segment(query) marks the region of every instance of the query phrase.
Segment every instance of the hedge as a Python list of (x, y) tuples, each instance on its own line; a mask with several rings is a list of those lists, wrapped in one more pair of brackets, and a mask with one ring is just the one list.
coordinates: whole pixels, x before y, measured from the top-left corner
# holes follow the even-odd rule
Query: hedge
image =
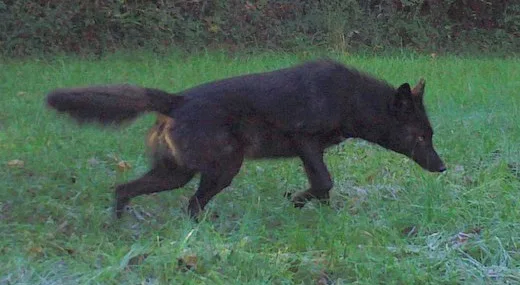
[(146, 48), (157, 50), (176, 48), (191, 50), (222, 48), (231, 50), (248, 49), (302, 50), (311, 46), (346, 51), (366, 50), (370, 51), (403, 48), (424, 52), (456, 52), (468, 50), (514, 52), (520, 51), (520, 3), (506, 0), (485, 1), (479, 0), (326, 0), (319, 1), (301, 0), (281, 0), (277, 1), (259, 0), (182, 0), (174, 1), (158, 0), (154, 1), (138, 0), (0, 0), (0, 43), (1, 53), (6, 56), (21, 56), (61, 52), (74, 53), (102, 53), (123, 48)]

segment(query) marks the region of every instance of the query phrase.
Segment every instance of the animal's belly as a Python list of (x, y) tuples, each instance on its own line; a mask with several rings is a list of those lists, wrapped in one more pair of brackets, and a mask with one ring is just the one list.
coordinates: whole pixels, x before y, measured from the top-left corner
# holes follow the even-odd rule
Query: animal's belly
[(244, 137), (245, 139), (245, 156), (249, 158), (263, 158), (286, 157), (293, 157), (298, 155), (298, 153), (291, 136), (283, 133), (264, 130), (261, 130), (257, 132), (247, 132)]
[(251, 129), (244, 133), (245, 143), (245, 156), (251, 158), (264, 158), (287, 157), (294, 157), (299, 155), (298, 146), (302, 143), (301, 140), (307, 140), (318, 144), (318, 146), (322, 151), (331, 146), (341, 143), (345, 138), (340, 134), (339, 130), (335, 130), (327, 132), (312, 135), (306, 134), (299, 135), (286, 133), (275, 130), (269, 130), (262, 128), (257, 129)]

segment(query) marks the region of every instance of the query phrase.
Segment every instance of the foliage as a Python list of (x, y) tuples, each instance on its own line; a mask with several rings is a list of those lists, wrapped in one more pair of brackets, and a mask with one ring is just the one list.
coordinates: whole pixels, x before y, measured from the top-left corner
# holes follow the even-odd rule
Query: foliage
[(177, 0), (173, 1), (155, 0), (100, 0), (96, 1), (66, 0), (0, 0), (0, 47), (3, 54), (19, 56), (52, 52), (101, 53), (121, 48), (135, 48), (144, 47), (157, 50), (167, 49), (171, 47), (193, 50), (218, 47), (232, 50), (243, 49), (272, 49), (299, 50), (312, 46), (326, 47), (337, 50), (378, 50), (392, 48), (409, 48), (427, 52), (458, 51), (471, 47), (482, 50), (518, 51), (520, 34), (520, 4), (513, 4), (509, 1), (453, 0), (329, 0), (320, 1), (302, 0), (253, 1), (237, 0)]

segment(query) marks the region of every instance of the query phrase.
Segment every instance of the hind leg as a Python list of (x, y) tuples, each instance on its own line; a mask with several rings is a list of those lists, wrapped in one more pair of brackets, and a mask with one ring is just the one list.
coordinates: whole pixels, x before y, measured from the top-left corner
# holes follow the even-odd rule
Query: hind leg
[(141, 195), (164, 191), (182, 187), (192, 179), (196, 171), (187, 170), (179, 166), (174, 162), (165, 159), (161, 161), (156, 162), (151, 170), (140, 178), (125, 184), (117, 185), (115, 193), (115, 209), (116, 217), (120, 219), (125, 206), (127, 205), (131, 198)]
[(236, 154), (228, 159), (219, 161), (220, 166), (211, 168), (210, 170), (202, 172), (199, 188), (196, 192), (190, 199), (188, 207), (188, 212), (191, 217), (196, 219), (199, 214), (205, 207), (211, 199), (225, 188), (230, 185), (233, 179), (239, 171), (243, 161), (243, 154)]

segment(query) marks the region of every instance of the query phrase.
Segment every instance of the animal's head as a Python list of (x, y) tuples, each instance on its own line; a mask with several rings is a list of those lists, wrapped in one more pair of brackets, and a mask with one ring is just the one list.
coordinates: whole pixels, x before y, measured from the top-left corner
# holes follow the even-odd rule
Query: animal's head
[(435, 150), (432, 141), (433, 131), (423, 104), (423, 99), (425, 87), (425, 81), (422, 77), (418, 83), (412, 90), (408, 83), (402, 84), (396, 91), (395, 96), (391, 99), (388, 107), (392, 118), (388, 131), (388, 136), (385, 141), (384, 146), (392, 150), (405, 155), (409, 157), (425, 169), (432, 172), (444, 172), (446, 168), (443, 162)]

